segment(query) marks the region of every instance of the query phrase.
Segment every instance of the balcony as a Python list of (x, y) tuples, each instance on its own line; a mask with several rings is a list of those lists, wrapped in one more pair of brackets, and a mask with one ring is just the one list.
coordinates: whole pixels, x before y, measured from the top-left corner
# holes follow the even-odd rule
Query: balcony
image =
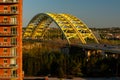
[(12, 37), (17, 36), (17, 34), (7, 33), (0, 33), (0, 37)]
[(0, 46), (0, 48), (8, 48), (18, 46), (14, 43), (2, 43), (1, 41)]
[(15, 22), (3, 21), (1, 21), (0, 24), (0, 26), (14, 26), (19, 25), (17, 24), (19, 23)]
[(9, 75), (1, 75), (0, 73), (0, 80), (7, 79), (9, 80), (10, 79), (14, 78), (18, 78), (18, 75), (17, 74)]
[(0, 54), (0, 58), (12, 58), (17, 57), (17, 54)]
[(0, 64), (0, 69), (11, 69), (19, 67), (16, 65), (18, 64), (9, 64), (5, 65), (7, 64), (2, 65), (4, 64)]
[(0, 0), (0, 4), (18, 4), (19, 3), (18, 0)]
[(0, 16), (8, 16), (13, 15), (17, 15), (19, 13), (16, 11), (0, 11)]

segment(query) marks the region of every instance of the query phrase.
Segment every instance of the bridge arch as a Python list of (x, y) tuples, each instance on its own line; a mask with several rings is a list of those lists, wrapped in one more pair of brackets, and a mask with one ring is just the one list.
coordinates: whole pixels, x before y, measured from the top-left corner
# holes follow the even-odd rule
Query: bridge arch
[[(69, 14), (61, 13), (63, 14), (51, 13), (40, 13), (36, 15), (35, 15), (31, 20), (27, 26), (25, 31), (23, 35), (23, 38), (34, 38), (32, 39), (38, 38), (36, 39), (41, 38), (39, 39), (46, 38), (48, 35), (47, 31), (48, 32), (50, 30), (50, 26), (51, 24), (55, 25), (56, 24), (62, 33), (63, 34), (59, 34), (63, 36), (61, 37), (64, 38), (68, 41), (69, 44), (78, 43), (76, 44), (81, 43), (83, 44), (92, 43), (90, 42), (95, 43), (99, 43), (97, 39), (92, 32), (87, 26), (86, 24), (81, 21), (81, 20), (74, 16)], [(55, 28), (57, 27), (53, 27), (51, 28)], [(50, 32), (49, 35), (51, 34)]]

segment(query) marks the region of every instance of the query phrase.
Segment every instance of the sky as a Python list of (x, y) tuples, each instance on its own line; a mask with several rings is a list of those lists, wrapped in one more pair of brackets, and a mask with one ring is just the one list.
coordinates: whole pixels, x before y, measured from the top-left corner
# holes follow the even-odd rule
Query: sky
[(46, 13), (50, 12), (61, 13), (68, 13), (73, 15), (77, 17), (83, 21), (88, 27), (93, 28), (97, 28), (114, 27), (120, 27), (120, 0), (23, 0), (23, 27), (26, 27), (31, 19), (36, 15), (39, 13)]

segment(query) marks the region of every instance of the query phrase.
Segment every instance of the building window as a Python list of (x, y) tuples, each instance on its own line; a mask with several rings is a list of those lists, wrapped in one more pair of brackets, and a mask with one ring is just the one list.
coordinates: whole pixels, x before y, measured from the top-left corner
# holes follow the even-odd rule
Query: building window
[(11, 55), (16, 56), (17, 54), (17, 48), (11, 48)]
[(18, 0), (13, 0), (14, 2), (18, 2)]
[(17, 39), (18, 38), (15, 37), (11, 38), (11, 45), (17, 45)]
[(8, 6), (4, 6), (4, 13), (8, 13)]
[(8, 72), (8, 70), (6, 69), (4, 69), (4, 74), (7, 74)]
[(7, 64), (7, 59), (4, 59), (4, 64)]
[(11, 18), (11, 22), (12, 24), (16, 24), (17, 22), (17, 17), (16, 16), (12, 16)]
[(17, 70), (12, 70), (11, 73), (12, 76), (17, 77)]
[(11, 34), (17, 34), (17, 28), (16, 27), (12, 27), (11, 30)]
[(10, 64), (16, 64), (16, 62), (17, 64), (16, 59), (10, 59)]
[(6, 2), (8, 0), (3, 0), (3, 2)]
[(4, 53), (7, 53), (7, 48), (4, 48)]
[(7, 42), (7, 38), (4, 38), (4, 42)]
[(7, 32), (7, 28), (5, 26), (4, 31), (5, 32)]
[(4, 9), (5, 11), (9, 9), (8, 8), (7, 6), (4, 6)]
[(6, 17), (4, 17), (4, 21), (2, 22), (8, 22), (8, 18)]
[(17, 11), (17, 6), (11, 6), (11, 11), (14, 13), (18, 12)]

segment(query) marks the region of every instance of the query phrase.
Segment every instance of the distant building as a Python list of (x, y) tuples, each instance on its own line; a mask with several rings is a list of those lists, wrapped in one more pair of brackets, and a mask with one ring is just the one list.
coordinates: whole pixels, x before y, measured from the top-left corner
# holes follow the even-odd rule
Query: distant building
[(22, 75), (22, 0), (0, 0), (0, 80), (23, 80), (22, 77), (23, 73)]
[[(96, 35), (100, 35), (101, 38), (103, 39), (108, 39), (108, 40), (120, 40), (120, 28), (119, 27), (112, 27), (112, 28), (92, 28), (93, 31), (95, 35), (99, 39), (99, 36)], [(96, 31), (97, 33), (95, 33)], [(97, 34), (97, 33), (99, 33)]]

